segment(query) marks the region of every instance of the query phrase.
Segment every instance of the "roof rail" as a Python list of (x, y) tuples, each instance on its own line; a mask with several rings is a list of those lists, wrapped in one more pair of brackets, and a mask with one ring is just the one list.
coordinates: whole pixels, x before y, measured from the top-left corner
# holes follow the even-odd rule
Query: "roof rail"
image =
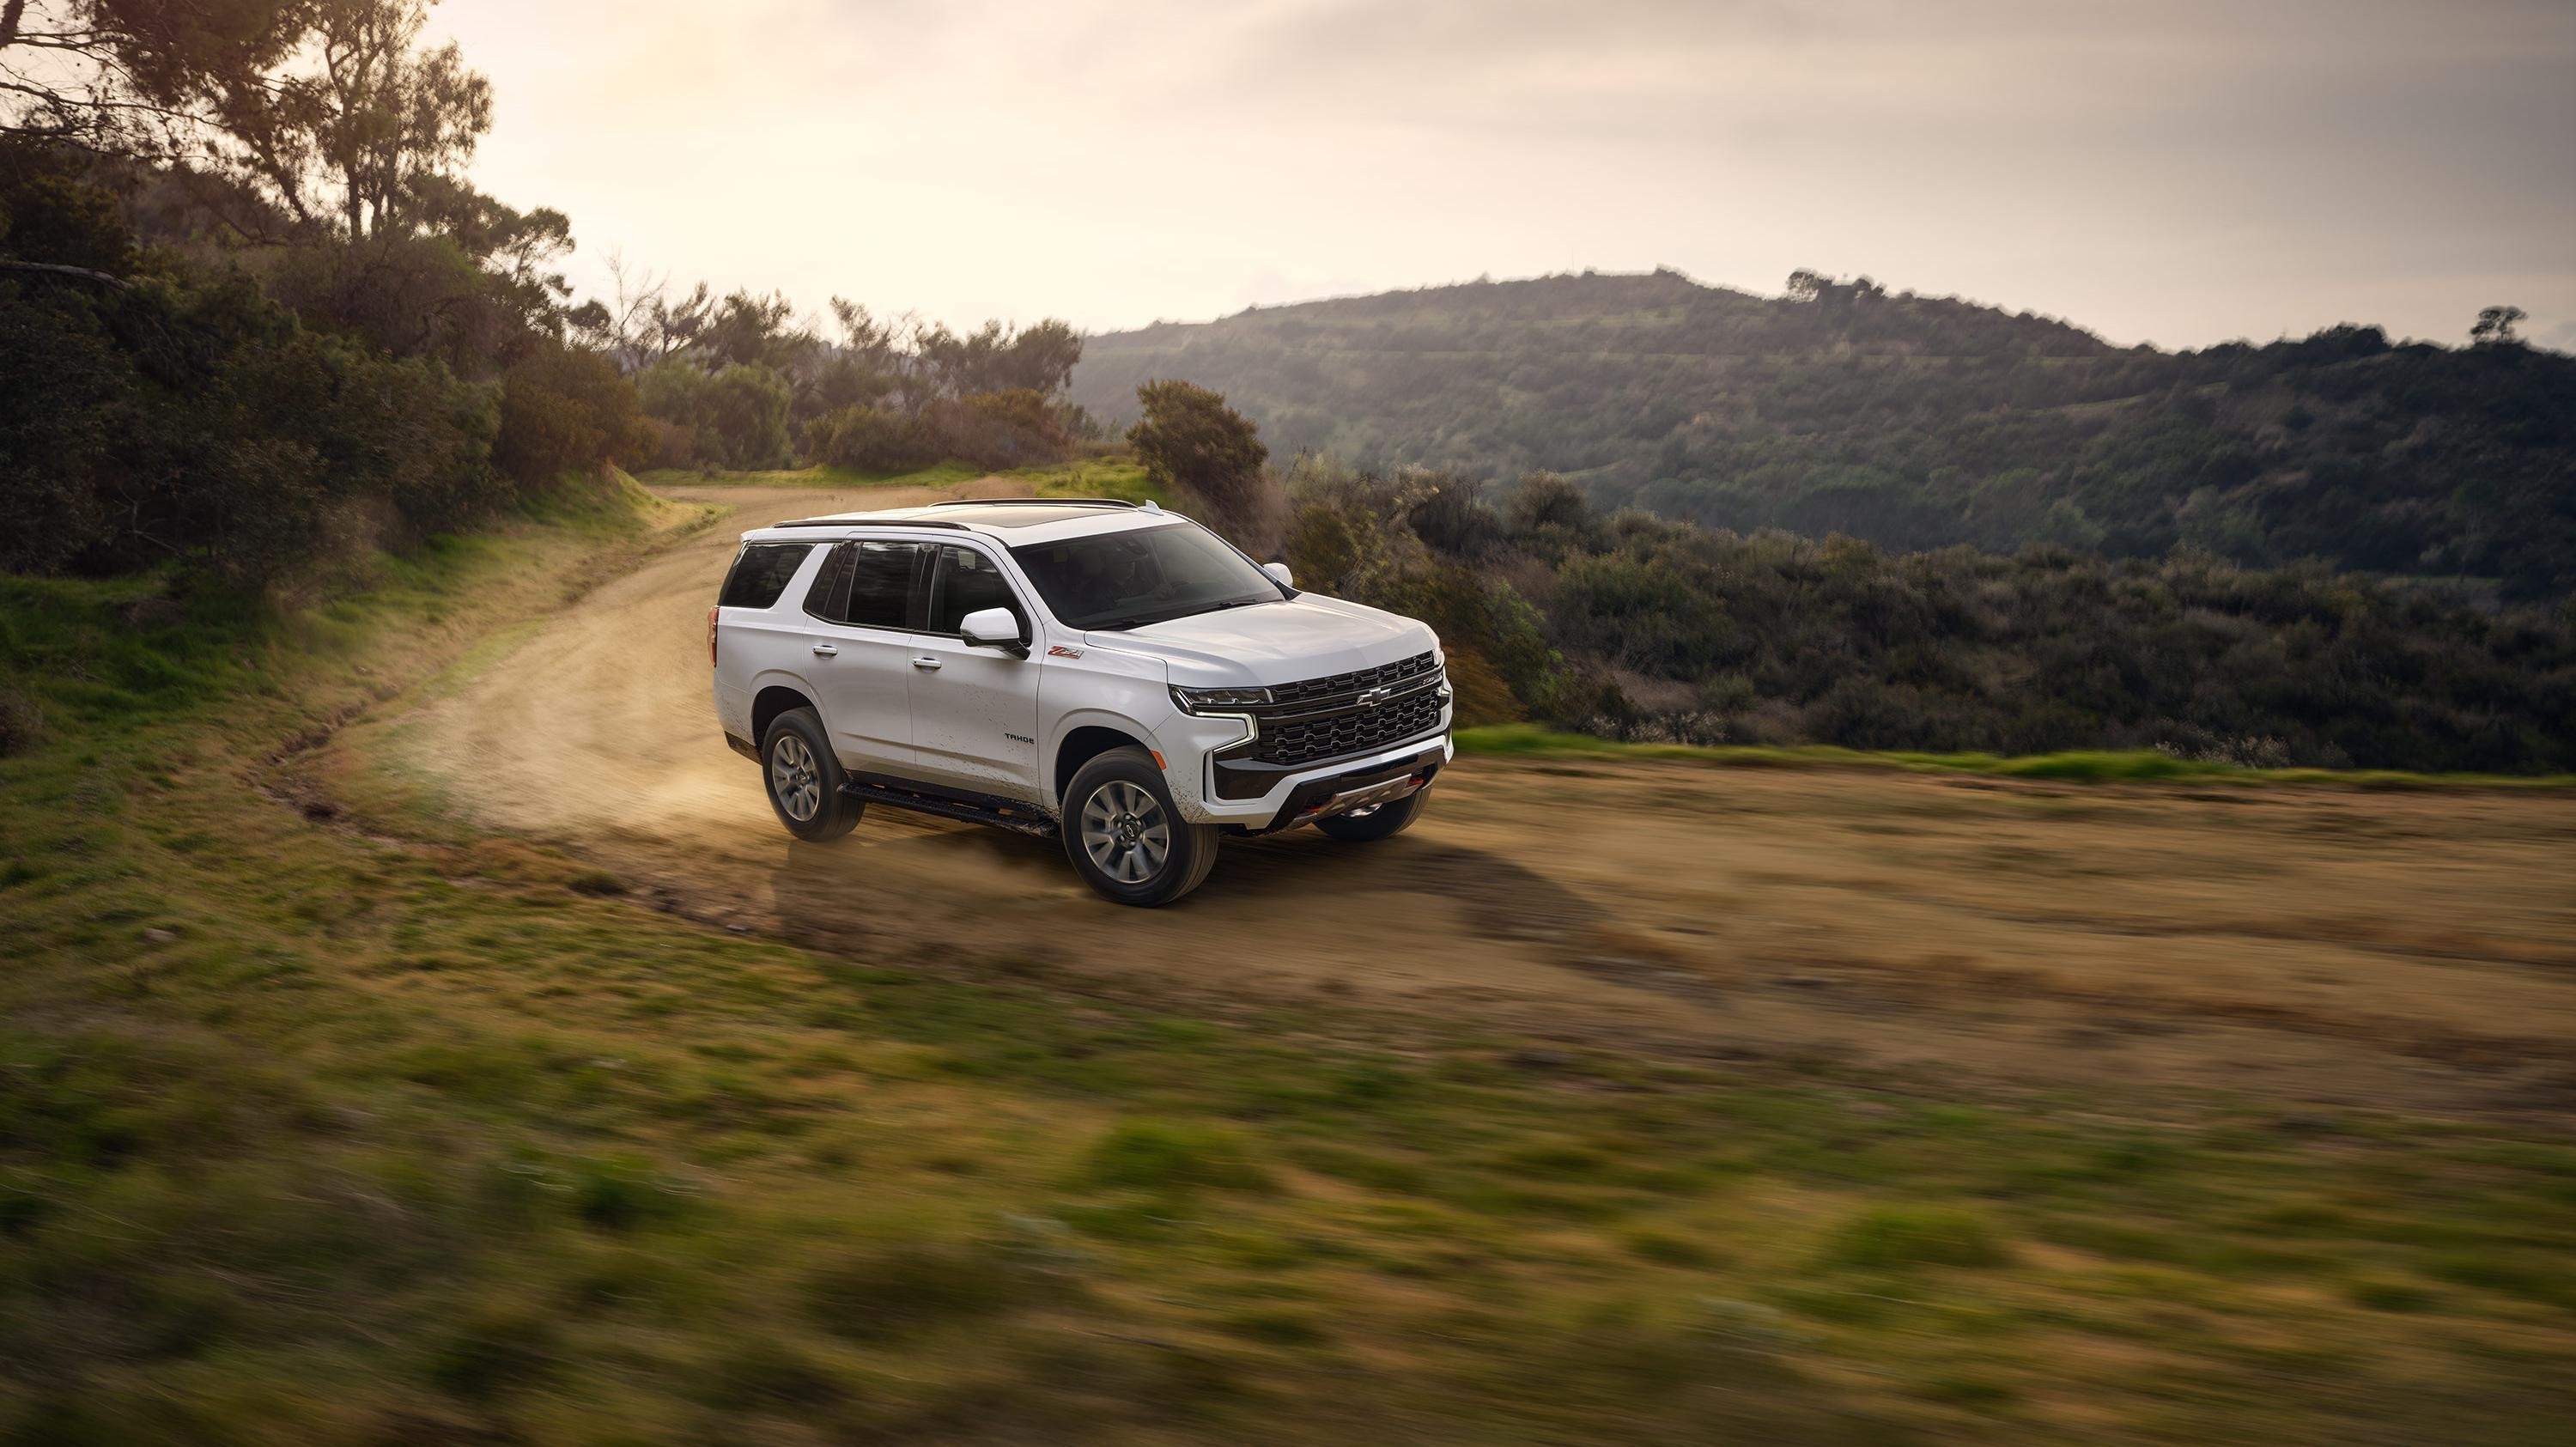
[(996, 506), (1093, 506), (1127, 508), (1136, 508), (1138, 504), (1121, 499), (1072, 497), (1052, 498), (1025, 497), (1021, 498), (959, 499), (945, 500), (927, 505), (933, 508), (944, 507)]
[(842, 527), (851, 528), (870, 527), (919, 527), (963, 531), (972, 531), (964, 524), (946, 521), (923, 519), (891, 519), (823, 517), (781, 521), (770, 525), (774, 527)]

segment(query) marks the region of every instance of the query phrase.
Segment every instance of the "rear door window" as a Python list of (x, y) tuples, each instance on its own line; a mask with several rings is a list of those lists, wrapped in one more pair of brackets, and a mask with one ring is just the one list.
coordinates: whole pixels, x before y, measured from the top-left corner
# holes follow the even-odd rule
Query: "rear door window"
[(739, 553), (720, 591), (719, 606), (764, 609), (774, 605), (803, 563), (814, 545), (806, 543), (756, 543), (745, 546)]
[(840, 544), (819, 575), (806, 603), (808, 611), (823, 619), (852, 626), (920, 631), (923, 608), (918, 576), (924, 564), (925, 544), (899, 541), (861, 540)]

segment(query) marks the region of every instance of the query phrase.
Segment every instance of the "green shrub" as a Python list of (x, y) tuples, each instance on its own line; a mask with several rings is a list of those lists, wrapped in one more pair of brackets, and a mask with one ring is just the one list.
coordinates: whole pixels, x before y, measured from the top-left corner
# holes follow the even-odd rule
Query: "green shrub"
[(446, 1390), (462, 1397), (479, 1398), (545, 1378), (556, 1368), (561, 1343), (558, 1331), (542, 1313), (526, 1308), (482, 1308), (473, 1312), (435, 1344), (429, 1366), (430, 1379)]
[(643, 410), (655, 418), (689, 429), (693, 453), (701, 461), (724, 467), (751, 469), (779, 467), (788, 463), (791, 446), (788, 426), (793, 394), (788, 380), (775, 369), (756, 363), (735, 363), (711, 372), (687, 360), (670, 360), (644, 370), (635, 381)]
[(1001, 1253), (991, 1248), (930, 1241), (893, 1243), (831, 1263), (809, 1277), (804, 1291), (809, 1312), (819, 1324), (841, 1336), (857, 1341), (879, 1341), (910, 1335), (946, 1322), (991, 1316), (1008, 1308), (1034, 1289)]
[(1219, 1128), (1134, 1119), (1115, 1126), (1095, 1143), (1086, 1159), (1083, 1175), (1088, 1182), (1102, 1186), (1181, 1193), (1199, 1189), (1259, 1190), (1271, 1185), (1268, 1175), (1248, 1157), (1240, 1137)]
[(1825, 1265), (1872, 1270), (1899, 1270), (1921, 1266), (1976, 1268), (2001, 1265), (2009, 1258), (2003, 1242), (1985, 1218), (1962, 1209), (1932, 1206), (1882, 1206), (1866, 1209), (1840, 1226), (1827, 1241), (1822, 1257)]
[(865, 472), (894, 472), (918, 469), (940, 461), (937, 438), (918, 416), (883, 408), (853, 404), (821, 415), (808, 424), (804, 438), (804, 455), (823, 464)]
[(643, 425), (636, 388), (599, 354), (548, 344), (512, 366), (504, 375), (493, 460), (527, 492), (543, 491), (567, 471), (597, 471), (609, 463), (641, 461), (655, 440)]
[(44, 716), (40, 704), (31, 694), (13, 684), (0, 681), (0, 758), (26, 752), (34, 748), (44, 735)]

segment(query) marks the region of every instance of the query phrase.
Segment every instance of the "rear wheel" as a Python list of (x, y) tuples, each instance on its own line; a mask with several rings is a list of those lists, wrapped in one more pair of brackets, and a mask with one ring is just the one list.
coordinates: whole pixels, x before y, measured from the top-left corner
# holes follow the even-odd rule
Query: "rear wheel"
[(1317, 821), (1316, 827), (1330, 837), (1343, 842), (1371, 842), (1395, 835), (1410, 826), (1423, 810), (1429, 791), (1427, 785), (1400, 799), (1366, 809), (1327, 817)]
[(773, 720), (764, 739), (761, 753), (766, 793), (780, 822), (798, 838), (811, 842), (824, 842), (844, 836), (860, 821), (865, 805), (842, 794), (844, 775), (830, 746), (818, 714), (810, 707), (787, 710)]
[(1086, 763), (1075, 775), (1063, 801), (1063, 835), (1068, 856), (1079, 874), (1102, 896), (1123, 904), (1156, 907), (1184, 896), (1203, 882), (1215, 862), (1220, 831), (1217, 826), (1183, 821), (1150, 754), (1138, 746), (1109, 750)]

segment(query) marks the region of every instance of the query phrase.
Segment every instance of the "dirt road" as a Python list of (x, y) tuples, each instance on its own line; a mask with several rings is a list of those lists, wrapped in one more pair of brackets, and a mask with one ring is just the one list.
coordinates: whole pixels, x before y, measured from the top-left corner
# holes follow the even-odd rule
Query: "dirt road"
[(736, 505), (739, 514), (540, 623), (466, 682), (345, 730), (332, 767), (408, 774), (475, 822), (560, 842), (670, 909), (827, 948), (1050, 970), (1193, 999), (1314, 993), (1477, 1020), (1544, 1038), (2036, 1085), (2075, 1080), (2238, 1092), (2260, 1102), (2380, 1101), (2459, 1110), (2576, 1110), (2576, 799), (2563, 794), (2094, 786), (1654, 763), (1460, 761), (1414, 832), (1380, 847), (1342, 847), (1312, 831), (1228, 844), (1212, 881), (1180, 907), (1147, 913), (1097, 902), (1050, 843), (876, 810), (847, 841), (816, 847), (791, 841), (768, 814), (753, 765), (727, 750), (710, 717), (702, 617), (743, 525), (913, 496), (713, 487), (669, 495)]

